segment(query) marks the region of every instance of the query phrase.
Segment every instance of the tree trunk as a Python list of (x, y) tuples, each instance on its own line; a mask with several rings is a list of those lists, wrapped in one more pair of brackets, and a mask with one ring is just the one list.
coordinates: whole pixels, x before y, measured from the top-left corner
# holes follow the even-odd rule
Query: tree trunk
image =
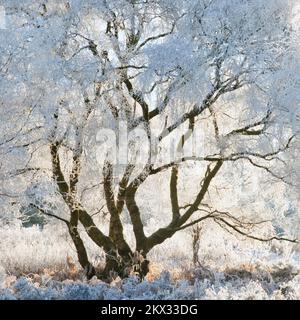
[(82, 267), (83, 268), (88, 279), (90, 279), (96, 274), (95, 269), (89, 261), (88, 258), (86, 249), (77, 229), (77, 226), (75, 226), (69, 225), (69, 233), (72, 239), (75, 246), (79, 262)]
[(146, 276), (149, 271), (149, 262), (147, 259), (137, 252), (131, 255), (122, 256), (115, 251), (112, 251), (106, 254), (106, 264), (104, 269), (101, 273), (100, 278), (107, 280), (111, 280), (118, 276), (122, 279), (134, 274), (139, 276), (142, 280)]

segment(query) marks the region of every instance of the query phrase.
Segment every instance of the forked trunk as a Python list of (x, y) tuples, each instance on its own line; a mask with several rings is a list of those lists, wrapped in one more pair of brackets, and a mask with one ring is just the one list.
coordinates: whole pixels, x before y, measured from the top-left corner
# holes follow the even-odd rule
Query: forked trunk
[(106, 257), (105, 266), (103, 270), (97, 271), (88, 259), (87, 252), (83, 242), (76, 230), (75, 231), (70, 228), (69, 231), (77, 252), (78, 260), (81, 266), (84, 270), (87, 279), (91, 279), (94, 275), (101, 280), (109, 282), (119, 276), (122, 279), (134, 274), (138, 276), (142, 279), (146, 276), (149, 271), (149, 262), (145, 257), (138, 253), (131, 253), (121, 254), (113, 249), (106, 253)]
[(144, 257), (138, 253), (122, 256), (115, 252), (111, 252), (106, 255), (106, 264), (104, 269), (99, 276), (100, 278), (108, 280), (112, 280), (118, 276), (122, 279), (134, 274), (139, 276), (141, 280), (146, 276), (149, 271), (149, 261)]

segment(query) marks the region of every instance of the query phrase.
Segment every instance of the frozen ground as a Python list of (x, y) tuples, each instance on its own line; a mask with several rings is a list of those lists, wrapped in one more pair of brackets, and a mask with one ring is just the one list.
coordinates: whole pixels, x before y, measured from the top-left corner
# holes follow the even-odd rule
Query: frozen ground
[(54, 280), (51, 276), (31, 277), (30, 276), (18, 278), (11, 276), (7, 276), (2, 279), (2, 288), (0, 291), (0, 299), (30, 299), (67, 299), (76, 300), (89, 299), (93, 300), (112, 299), (152, 299), (156, 300), (169, 299), (276, 299), (300, 299), (300, 275), (295, 272), (294, 274), (290, 268), (286, 268), (273, 273), (265, 272), (261, 271), (256, 274), (241, 270), (229, 273), (215, 273), (203, 275), (202, 270), (194, 270), (192, 279), (188, 279), (172, 280), (170, 273), (164, 271), (157, 279), (140, 281), (134, 277), (123, 281), (117, 279), (110, 284), (105, 283), (95, 279), (89, 281), (69, 280), (60, 281)]
[[(228, 238), (224, 241), (224, 235), (218, 233), (218, 238), (204, 237), (200, 248), (199, 259), (204, 267), (195, 267), (191, 264), (190, 247), (187, 234), (183, 234), (153, 251), (151, 255), (151, 270), (146, 280), (140, 282), (134, 277), (122, 281), (118, 278), (108, 284), (94, 278), (88, 281), (84, 278), (79, 268), (72, 262), (75, 257), (72, 247), (64, 230), (49, 225), (42, 233), (38, 228), (23, 229), (18, 227), (2, 229), (0, 236), (0, 299), (300, 299), (300, 273), (299, 256), (292, 247), (286, 244), (268, 245), (235, 240)], [(89, 249), (95, 264), (101, 264), (102, 255), (96, 253), (92, 244)]]

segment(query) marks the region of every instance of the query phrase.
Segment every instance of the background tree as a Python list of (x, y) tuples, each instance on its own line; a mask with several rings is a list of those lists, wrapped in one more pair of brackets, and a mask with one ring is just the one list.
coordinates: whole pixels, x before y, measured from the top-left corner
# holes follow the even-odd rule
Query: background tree
[[(106, 254), (106, 266), (99, 276), (106, 278), (113, 271), (124, 277), (132, 268), (143, 276), (148, 270), (147, 253), (179, 231), (197, 224), (212, 221), (230, 232), (261, 241), (281, 240), (296, 241), (287, 237), (274, 234), (261, 235), (261, 225), (268, 222), (249, 212), (247, 216), (220, 209), (216, 204), (217, 193), (227, 203), (226, 192), (219, 192), (223, 185), (234, 189), (229, 175), (240, 174), (241, 182), (246, 171), (261, 170), (280, 183), (293, 183), (292, 170), (287, 165), (287, 156), (297, 140), (297, 118), (295, 114), (299, 101), (299, 80), (290, 68), (298, 68), (297, 41), (298, 30), (293, 20), (296, 1), (261, 1), (255, 0), (211, 1), (136, 1), (132, 0), (96, 1), (52, 1), (4, 1), (7, 17), (7, 29), (1, 32), (1, 141), (1, 196), (15, 206), (30, 205), (42, 213), (65, 223), (77, 252), (79, 262), (90, 278), (96, 272), (89, 259), (85, 244), (81, 236), (81, 225), (87, 234)], [(147, 232), (147, 221), (152, 204), (163, 199), (162, 215), (169, 213), (170, 221), (152, 232)], [(129, 148), (125, 163), (115, 156), (109, 134), (102, 141), (104, 129), (113, 132), (119, 151), (125, 144), (120, 126), (126, 124)], [(123, 229), (125, 220), (130, 220), (135, 241), (135, 248), (130, 246)], [(154, 193), (160, 179), (169, 179), (169, 188), (164, 195)]]

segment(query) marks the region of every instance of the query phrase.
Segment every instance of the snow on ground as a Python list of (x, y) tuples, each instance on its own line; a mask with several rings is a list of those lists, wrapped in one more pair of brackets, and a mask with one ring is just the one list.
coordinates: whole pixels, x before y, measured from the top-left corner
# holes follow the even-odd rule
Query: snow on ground
[(109, 284), (96, 279), (88, 281), (75, 281), (69, 280), (57, 281), (45, 276), (38, 282), (34, 282), (35, 279), (23, 277), (17, 278), (13, 276), (3, 278), (0, 293), (0, 299), (4, 300), (19, 299), (31, 300), (36, 299), (50, 300), (54, 299), (81, 300), (97, 300), (110, 299), (114, 300), (135, 299), (150, 299), (157, 300), (180, 299), (235, 299), (300, 299), (300, 275), (295, 274), (290, 278), (285, 275), (283, 270), (282, 272), (283, 278), (277, 279), (270, 273), (262, 273), (257, 275), (243, 274), (238, 272), (230, 274), (220, 273), (215, 273), (208, 277), (203, 277), (196, 273), (196, 277), (191, 280), (184, 279), (173, 281), (169, 272), (164, 272), (156, 279), (151, 281), (147, 280), (140, 282), (137, 278), (133, 277), (122, 281), (118, 279)]
[[(152, 262), (150, 272), (145, 280), (141, 282), (135, 277), (123, 280), (117, 278), (109, 284), (95, 278), (89, 281), (85, 279), (76, 263), (71, 266), (67, 262), (67, 257), (72, 261), (76, 261), (75, 253), (64, 229), (49, 225), (42, 231), (34, 227), (25, 229), (18, 226), (1, 229), (0, 238), (0, 299), (118, 299), (244, 299), (300, 299), (300, 273), (299, 254), (290, 245), (277, 243), (276, 246), (227, 239), (220, 233), (212, 239), (203, 238), (199, 253), (200, 266), (194, 267), (191, 262), (190, 247), (187, 234), (181, 234), (153, 250), (150, 256)], [(100, 262), (103, 258), (91, 243), (89, 250), (94, 263)]]

